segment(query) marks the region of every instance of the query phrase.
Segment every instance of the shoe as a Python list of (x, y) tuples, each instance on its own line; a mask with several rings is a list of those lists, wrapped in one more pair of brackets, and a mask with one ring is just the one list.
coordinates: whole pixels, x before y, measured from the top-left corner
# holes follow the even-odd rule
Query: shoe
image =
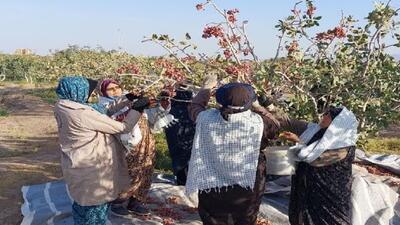
[(128, 209), (122, 204), (111, 204), (110, 210), (113, 215), (120, 217), (127, 218), (131, 218), (131, 215)]
[(182, 169), (176, 172), (176, 184), (179, 186), (184, 186), (186, 185), (187, 177), (187, 168), (183, 168), (185, 169)]
[(128, 199), (124, 198), (119, 198), (115, 199), (115, 200), (110, 203), (112, 204), (125, 204), (123, 203), (127, 202)]
[(127, 210), (132, 213), (141, 216), (147, 216), (151, 214), (151, 213), (150, 209), (145, 206), (144, 204), (139, 201), (135, 199), (130, 199), (129, 204), (128, 202)]

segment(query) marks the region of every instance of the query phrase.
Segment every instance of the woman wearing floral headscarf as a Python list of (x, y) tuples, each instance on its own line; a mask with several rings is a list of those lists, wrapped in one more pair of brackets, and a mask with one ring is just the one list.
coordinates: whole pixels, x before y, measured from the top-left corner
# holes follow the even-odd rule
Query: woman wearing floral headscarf
[(105, 225), (110, 202), (117, 198), (119, 193), (123, 191), (130, 181), (125, 160), (123, 156), (123, 148), (113, 135), (130, 131), (139, 120), (140, 114), (149, 104), (149, 100), (145, 98), (139, 98), (132, 105), (133, 110), (129, 112), (124, 121), (120, 122), (111, 119), (105, 113), (111, 114), (132, 103), (126, 97), (112, 103), (107, 110), (100, 105), (89, 105), (88, 100), (98, 82), (79, 76), (74, 77), (64, 77), (60, 79), (56, 92), (59, 98), (55, 106), (55, 116), (57, 121), (61, 151), (61, 164), (64, 178), (73, 201), (72, 212), (75, 225)]

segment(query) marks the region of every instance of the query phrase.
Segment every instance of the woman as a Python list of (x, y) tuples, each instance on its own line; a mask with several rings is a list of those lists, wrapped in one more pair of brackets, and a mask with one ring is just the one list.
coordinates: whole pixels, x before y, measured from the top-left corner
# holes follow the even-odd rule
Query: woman
[(188, 107), (190, 104), (192, 99), (193, 93), (192, 91), (187, 89), (185, 86), (182, 85), (177, 88), (175, 97), (171, 99), (171, 107), (170, 114), (174, 116), (177, 121), (169, 126), (165, 130), (166, 138), (171, 159), (172, 159), (172, 166), (174, 174), (176, 177), (176, 181), (177, 185), (185, 185), (187, 180), (188, 164), (190, 158), (193, 141), (195, 133), (195, 125), (193, 121), (189, 118)]
[[(75, 225), (101, 225), (106, 224), (107, 214), (110, 202), (117, 198), (119, 194), (130, 183), (126, 163), (123, 157), (123, 148), (113, 135), (131, 130), (139, 120), (140, 113), (134, 110), (130, 111), (123, 122), (117, 122), (104, 115), (105, 109), (99, 105), (88, 105), (88, 100), (98, 82), (78, 76), (76, 77), (63, 77), (59, 82), (56, 92), (59, 98), (55, 106), (55, 115), (58, 126), (59, 138), (62, 156), (61, 163), (64, 178), (73, 201), (72, 212)], [(126, 97), (109, 105), (108, 112), (113, 113), (132, 103)], [(148, 104), (148, 99), (140, 98), (132, 107), (137, 110), (142, 111)]]
[(292, 176), (292, 180), (291, 193), (289, 207), (289, 218), (291, 225), (351, 225), (351, 184), (352, 164), (355, 154), (355, 147), (357, 139), (357, 131), (358, 123), (354, 114), (344, 107), (340, 108), (333, 107), (324, 113), (319, 124), (309, 123), (303, 121), (291, 120), (287, 118), (281, 120), (281, 125), (284, 130), (291, 131), (281, 134), (282, 138), (298, 143), (292, 150), (297, 151), (297, 155), (299, 162), (296, 170), (296, 174)]
[[(99, 86), (100, 92), (99, 103), (105, 107), (106, 108), (108, 107), (110, 103), (111, 103), (122, 96), (123, 96), (123, 92), (119, 82), (113, 79), (106, 79), (101, 82)], [(129, 107), (124, 107), (113, 115), (111, 115), (112, 118), (118, 120), (118, 121), (122, 121), (127, 114), (129, 110)]]
[[(111, 103), (120, 98), (123, 94), (122, 89), (120, 85), (116, 80), (112, 79), (105, 79), (100, 83), (99, 87), (100, 93), (99, 100), (99, 104), (107, 109)], [(119, 139), (125, 148), (127, 152), (133, 149), (140, 142), (142, 138), (139, 126), (137, 123), (131, 132), (118, 135)], [(118, 121), (123, 121), (128, 113), (130, 108), (127, 106), (110, 116), (114, 119)]]
[(198, 210), (204, 225), (221, 225), (225, 224), (246, 225), (255, 225), (262, 196), (265, 188), (266, 176), (265, 165), (266, 159), (261, 150), (265, 148), (269, 139), (274, 137), (278, 129), (277, 122), (267, 113), (256, 113), (250, 110), (256, 98), (253, 88), (248, 84), (233, 83), (222, 86), (216, 92), (217, 103), (221, 105), (220, 109), (206, 109), (211, 93), (211, 89), (215, 87), (217, 83), (215, 78), (207, 81), (202, 90), (193, 98), (192, 103), (189, 107), (189, 112), (192, 118), (196, 123), (196, 130), (189, 167), (186, 189), (187, 194), (198, 193), (199, 201)]
[[(126, 159), (128, 166), (129, 174), (131, 178), (131, 182), (126, 191), (120, 194), (120, 199), (112, 204), (111, 210), (115, 216), (127, 216), (131, 213), (139, 215), (149, 215), (150, 211), (145, 205), (146, 198), (151, 185), (152, 177), (154, 171), (156, 150), (153, 132), (157, 132), (164, 127), (158, 123), (163, 122), (168, 123), (171, 118), (167, 116), (169, 105), (168, 99), (162, 98), (159, 106), (150, 109), (146, 109), (139, 119), (138, 125), (140, 132), (141, 140), (131, 149), (129, 149)], [(110, 79), (106, 79), (100, 84), (101, 96), (102, 94), (101, 100), (107, 108), (106, 102), (113, 99), (117, 99), (122, 95), (122, 90), (118, 82)], [(118, 120), (122, 120), (130, 108), (126, 108), (111, 116)], [(124, 204), (125, 200), (129, 200), (126, 208)]]

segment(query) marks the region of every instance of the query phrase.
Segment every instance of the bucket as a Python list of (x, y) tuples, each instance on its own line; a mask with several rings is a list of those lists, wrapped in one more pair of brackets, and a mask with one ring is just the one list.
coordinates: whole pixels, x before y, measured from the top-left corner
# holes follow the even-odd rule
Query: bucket
[(289, 150), (289, 146), (275, 146), (273, 147), (267, 147), (264, 151), (264, 153), (266, 157), (266, 173), (272, 175), (290, 175), (295, 174), (295, 168), (294, 151)]

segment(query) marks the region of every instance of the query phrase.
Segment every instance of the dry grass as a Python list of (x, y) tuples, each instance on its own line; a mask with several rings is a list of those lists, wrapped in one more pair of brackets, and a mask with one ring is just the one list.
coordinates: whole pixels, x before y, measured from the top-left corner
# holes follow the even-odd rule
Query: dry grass
[(29, 91), (28, 94), (39, 97), (46, 102), (50, 104), (55, 104), (57, 100), (58, 99), (56, 94), (55, 89), (54, 87), (49, 87), (51, 88), (45, 87), (47, 88), (36, 88)]
[(365, 146), (365, 151), (370, 154), (393, 154), (400, 155), (400, 138), (371, 138), (373, 139), (369, 139)]
[(61, 176), (60, 166), (55, 163), (27, 164), (23, 163), (6, 163), (7, 165), (0, 163), (0, 209), (1, 207), (0, 216), (1, 225), (9, 225), (20, 224), (22, 219), (20, 211), (20, 208), (23, 202), (20, 191), (22, 186), (27, 185), (39, 184), (53, 180), (58, 180)]

